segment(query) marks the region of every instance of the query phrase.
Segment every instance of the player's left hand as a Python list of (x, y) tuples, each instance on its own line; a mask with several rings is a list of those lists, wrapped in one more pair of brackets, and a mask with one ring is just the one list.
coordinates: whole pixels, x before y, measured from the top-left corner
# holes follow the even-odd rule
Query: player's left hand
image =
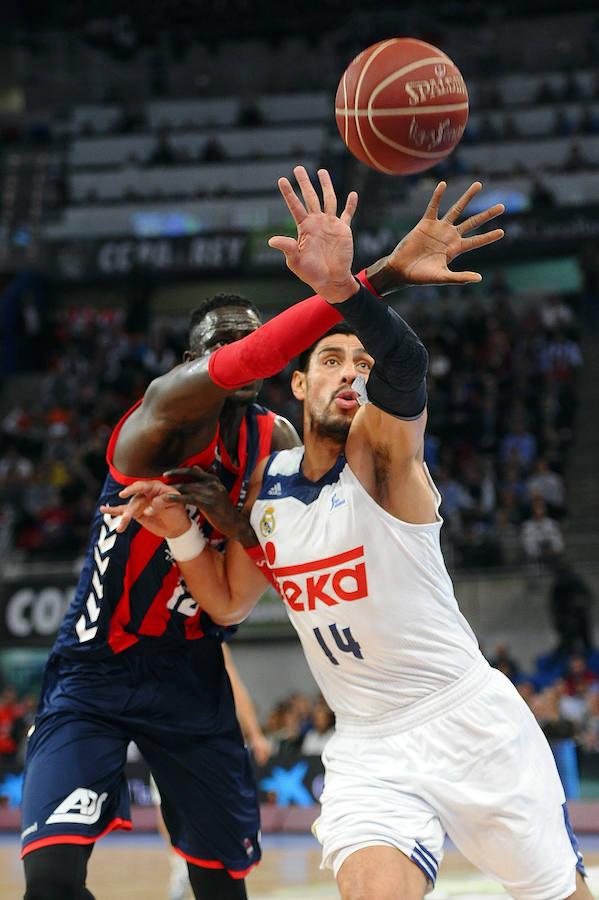
[(118, 495), (129, 502), (118, 505), (104, 505), (100, 507), (101, 512), (114, 516), (121, 516), (116, 531), (120, 533), (125, 531), (133, 519), (159, 537), (174, 537), (186, 530), (189, 526), (189, 518), (184, 508), (178, 503), (173, 501), (173, 487), (156, 480), (138, 480), (127, 486)]
[(425, 213), (418, 223), (400, 242), (383, 263), (375, 278), (385, 281), (381, 289), (374, 277), (372, 283), (380, 293), (386, 293), (398, 287), (409, 285), (442, 284), (458, 284), (482, 281), (482, 275), (472, 271), (454, 272), (447, 267), (460, 254), (489, 244), (502, 238), (504, 234), (503, 229), (495, 229), (481, 234), (469, 235), (472, 230), (481, 226), (504, 212), (504, 204), (498, 203), (456, 224), (471, 200), (482, 188), (481, 182), (474, 182), (450, 208), (443, 217), (439, 219), (439, 206), (447, 186), (446, 182), (440, 182), (434, 191)]
[(328, 301), (333, 302), (346, 299), (359, 288), (351, 272), (353, 253), (353, 239), (350, 224), (357, 205), (357, 192), (350, 192), (343, 212), (337, 217), (337, 199), (329, 173), (324, 168), (317, 171), (322, 191), (323, 201), (322, 205), (305, 168), (297, 165), (293, 170), (303, 198), (303, 204), (287, 178), (280, 178), (278, 185), (297, 226), (297, 239), (281, 236), (273, 236), (268, 242), (270, 246), (283, 252), (289, 269)]

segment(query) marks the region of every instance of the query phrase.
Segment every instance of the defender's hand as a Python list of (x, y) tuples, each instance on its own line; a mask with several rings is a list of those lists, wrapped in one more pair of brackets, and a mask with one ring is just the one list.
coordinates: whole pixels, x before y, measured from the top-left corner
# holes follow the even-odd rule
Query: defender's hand
[(405, 285), (444, 284), (458, 284), (482, 281), (482, 275), (472, 271), (453, 272), (447, 266), (460, 254), (484, 246), (500, 239), (505, 234), (501, 228), (481, 234), (467, 236), (469, 232), (505, 212), (503, 204), (496, 204), (456, 225), (456, 221), (462, 214), (470, 201), (482, 188), (481, 182), (474, 182), (452, 206), (442, 218), (438, 217), (439, 205), (447, 186), (446, 182), (441, 182), (434, 191), (424, 216), (387, 257), (370, 267), (366, 273), (376, 291), (382, 295)]
[(186, 467), (166, 471), (163, 476), (178, 493), (166, 494), (167, 499), (173, 503), (196, 506), (216, 529), (227, 537), (236, 539), (245, 546), (252, 546), (256, 544), (256, 537), (247, 518), (233, 504), (226, 489), (216, 475), (206, 472), (198, 467)]

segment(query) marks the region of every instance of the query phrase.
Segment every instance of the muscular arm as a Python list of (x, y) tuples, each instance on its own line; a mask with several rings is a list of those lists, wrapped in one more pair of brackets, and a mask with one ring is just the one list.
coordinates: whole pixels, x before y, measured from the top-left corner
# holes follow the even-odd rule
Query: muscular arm
[[(390, 513), (409, 522), (422, 523), (433, 521), (434, 504), (423, 464), (423, 438), (426, 419), (425, 410), (426, 399), (425, 382), (427, 356), (425, 348), (407, 325), (395, 312), (359, 287), (346, 266), (345, 275), (339, 270), (335, 283), (318, 285), (323, 297), (335, 307), (354, 329), (375, 361), (367, 388), (371, 403), (361, 408), (353, 419), (345, 451), (352, 469), (371, 496)], [(442, 181), (435, 190), (424, 216), (413, 231), (402, 240), (387, 260), (366, 273), (379, 279), (377, 285), (382, 294), (386, 291), (385, 279), (394, 267), (404, 273), (406, 283), (465, 283), (482, 279), (476, 272), (452, 272), (447, 265), (459, 254), (499, 239), (504, 234), (500, 229), (480, 235), (465, 236), (468, 231), (485, 223), (504, 210), (500, 204), (455, 225), (471, 198), (483, 187), (479, 182), (474, 183), (440, 220), (437, 213), (446, 185)], [(320, 202), (309, 180), (296, 172), (304, 203), (299, 198), (285, 179), (281, 184), (281, 190), (298, 227), (298, 241), (278, 237), (273, 244), (284, 252), (289, 267), (314, 287), (310, 267), (304, 265), (298, 249), (304, 228)], [(332, 209), (332, 198), (327, 184), (322, 182), (324, 210)]]
[(120, 506), (102, 506), (100, 511), (122, 517), (116, 531), (124, 531), (132, 518), (156, 535), (169, 539), (177, 538), (198, 527), (196, 522), (190, 522), (185, 506), (195, 506), (202, 510), (213, 524), (229, 538), (224, 555), (208, 545), (201, 547), (192, 559), (182, 560), (172, 551), (179, 570), (191, 595), (217, 624), (227, 625), (236, 624), (246, 618), (269, 584), (268, 580), (245, 552), (245, 547), (256, 546), (257, 540), (248, 521), (249, 510), (259, 491), (267, 459), (263, 459), (254, 472), (250, 480), (244, 511), (240, 512), (232, 504), (226, 490), (216, 476), (196, 468), (176, 470), (171, 474), (196, 479), (192, 481), (170, 486), (156, 480), (134, 482), (120, 492), (122, 498), (130, 501)]
[(140, 404), (124, 422), (118, 437), (114, 453), (114, 462), (118, 470), (128, 476), (151, 477), (160, 475), (165, 468), (181, 462), (180, 450), (186, 437), (193, 435), (195, 445), (199, 452), (209, 444), (213, 437), (224, 401), (231, 392), (215, 385), (208, 373), (208, 357), (182, 363), (150, 383)]

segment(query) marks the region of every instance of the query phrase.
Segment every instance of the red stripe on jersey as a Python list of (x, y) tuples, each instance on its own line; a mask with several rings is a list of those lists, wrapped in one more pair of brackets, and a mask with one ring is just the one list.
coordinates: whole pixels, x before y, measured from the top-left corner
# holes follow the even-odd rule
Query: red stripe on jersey
[(150, 560), (162, 542), (162, 538), (154, 535), (142, 527), (131, 541), (129, 549), (129, 556), (123, 580), (123, 592), (112, 614), (108, 642), (115, 653), (122, 651), (137, 641), (137, 637), (125, 630), (131, 619), (130, 600), (131, 588)]
[(55, 835), (40, 839), (32, 842), (23, 847), (21, 854), (21, 859), (30, 852), (45, 846), (57, 844), (78, 844), (83, 845), (93, 843), (111, 831), (117, 829), (128, 830), (132, 830), (132, 821), (117, 817), (111, 821), (107, 827), (99, 834), (94, 836), (70, 835)]
[(179, 570), (174, 564), (165, 576), (161, 587), (144, 617), (138, 630), (139, 635), (154, 636), (159, 636), (163, 634), (167, 627), (172, 612), (167, 608), (167, 604), (179, 582)]
[(204, 637), (204, 632), (200, 624), (200, 620), (202, 609), (198, 606), (197, 612), (193, 616), (186, 619), (184, 626), (186, 638), (192, 640), (198, 639)]
[(326, 558), (303, 564), (292, 566), (276, 568), (271, 569), (276, 576), (299, 574), (318, 570), (347, 562), (360, 557), (364, 556), (364, 548), (361, 546), (357, 548)]

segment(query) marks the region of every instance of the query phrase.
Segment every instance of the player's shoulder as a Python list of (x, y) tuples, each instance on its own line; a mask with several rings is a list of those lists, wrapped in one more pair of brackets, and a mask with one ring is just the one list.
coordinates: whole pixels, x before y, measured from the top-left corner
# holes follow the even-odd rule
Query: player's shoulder
[(299, 472), (304, 453), (304, 448), (302, 444), (291, 448), (280, 450), (272, 454), (266, 464), (266, 474), (270, 477), (284, 476), (293, 475)]

